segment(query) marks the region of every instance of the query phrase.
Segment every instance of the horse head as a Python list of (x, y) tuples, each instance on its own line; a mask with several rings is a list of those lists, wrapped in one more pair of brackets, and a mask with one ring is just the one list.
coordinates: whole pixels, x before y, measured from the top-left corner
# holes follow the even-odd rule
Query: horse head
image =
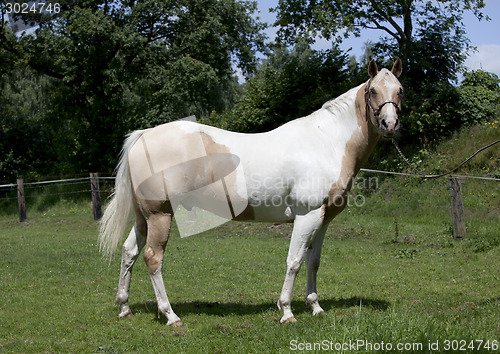
[(402, 61), (398, 58), (394, 64), (392, 70), (383, 69), (379, 71), (374, 60), (370, 60), (368, 72), (370, 77), (365, 87), (365, 99), (369, 118), (373, 125), (378, 128), (379, 132), (386, 138), (393, 138), (400, 127), (399, 118), (403, 93), (403, 89), (398, 79), (402, 71)]

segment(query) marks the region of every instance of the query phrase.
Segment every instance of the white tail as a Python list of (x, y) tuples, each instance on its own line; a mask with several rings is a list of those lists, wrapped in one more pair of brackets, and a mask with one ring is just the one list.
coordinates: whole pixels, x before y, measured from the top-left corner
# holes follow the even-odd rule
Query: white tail
[(100, 233), (99, 238), (100, 248), (100, 252), (111, 260), (113, 255), (129, 221), (132, 209), (132, 188), (129, 167), (128, 155), (131, 148), (142, 135), (145, 131), (133, 131), (126, 139), (123, 146), (120, 159), (117, 168), (117, 174), (115, 184), (115, 189), (112, 198), (105, 211), (100, 223)]

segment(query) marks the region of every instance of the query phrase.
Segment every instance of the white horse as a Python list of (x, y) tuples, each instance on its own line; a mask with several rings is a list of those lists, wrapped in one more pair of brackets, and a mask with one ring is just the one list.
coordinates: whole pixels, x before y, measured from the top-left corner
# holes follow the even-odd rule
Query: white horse
[(135, 211), (135, 224), (123, 245), (121, 269), (116, 300), (121, 309), (119, 317), (132, 316), (128, 301), (132, 268), (141, 250), (145, 246), (144, 256), (158, 303), (158, 312), (166, 316), (168, 325), (179, 326), (184, 325), (170, 306), (161, 273), (164, 253), (174, 212), (173, 200), (189, 209), (204, 198), (178, 198), (222, 179), (223, 197), (217, 197), (214, 189), (202, 193), (212, 195), (214, 204), (223, 201), (229, 204), (230, 214), (236, 220), (294, 222), (286, 266), (286, 275), (277, 306), (284, 312), (280, 322), (296, 322), (291, 310), (292, 290), (296, 276), (305, 258), (307, 266), (307, 281), (306, 302), (312, 309), (314, 315), (324, 312), (319, 304), (316, 288), (316, 278), (324, 236), (330, 221), (345, 208), (354, 177), (368, 158), (380, 136), (392, 138), (399, 127), (399, 115), (403, 90), (398, 78), (403, 68), (398, 58), (391, 71), (384, 69), (379, 71), (375, 62), (370, 62), (368, 71), (370, 78), (367, 82), (324, 104), (322, 108), (308, 116), (287, 123), (269, 132), (256, 134), (241, 134), (187, 121), (172, 122), (150, 129), (133, 132), (125, 141), (117, 173), (115, 193), (105, 212), (101, 223), (100, 238), (101, 250), (111, 257), (125, 230), (131, 210)]

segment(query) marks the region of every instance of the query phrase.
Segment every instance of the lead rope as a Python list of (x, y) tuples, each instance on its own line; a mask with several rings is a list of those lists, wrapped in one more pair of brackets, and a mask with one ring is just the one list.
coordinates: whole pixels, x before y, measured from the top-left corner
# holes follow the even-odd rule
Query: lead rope
[(470, 160), (474, 157), (480, 152), (491, 147), (496, 144), (500, 142), (500, 139), (483, 147), (478, 150), (472, 155), (450, 171), (441, 174), (435, 175), (427, 175), (422, 172), (413, 164), (409, 161), (409, 160), (403, 153), (397, 144), (395, 140), (396, 139), (391, 139), (396, 149), (409, 166), (420, 175), (421, 178), (437, 178), (445, 176), (452, 173), (461, 167)]

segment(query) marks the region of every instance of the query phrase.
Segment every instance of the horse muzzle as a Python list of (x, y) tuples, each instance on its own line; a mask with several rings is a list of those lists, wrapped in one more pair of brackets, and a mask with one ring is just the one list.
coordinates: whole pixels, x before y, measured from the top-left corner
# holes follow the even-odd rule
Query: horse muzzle
[[(400, 125), (399, 120), (400, 109), (397, 103), (391, 100), (387, 100), (380, 104), (377, 110), (374, 110), (375, 117), (378, 117), (379, 128), (383, 136), (387, 138), (393, 138), (398, 130)], [(387, 105), (383, 113), (382, 108)]]
[(393, 138), (398, 130), (400, 125), (399, 123), (399, 119), (396, 117), (390, 117), (386, 118), (381, 118), (380, 121), (379, 128), (382, 135), (386, 138)]

